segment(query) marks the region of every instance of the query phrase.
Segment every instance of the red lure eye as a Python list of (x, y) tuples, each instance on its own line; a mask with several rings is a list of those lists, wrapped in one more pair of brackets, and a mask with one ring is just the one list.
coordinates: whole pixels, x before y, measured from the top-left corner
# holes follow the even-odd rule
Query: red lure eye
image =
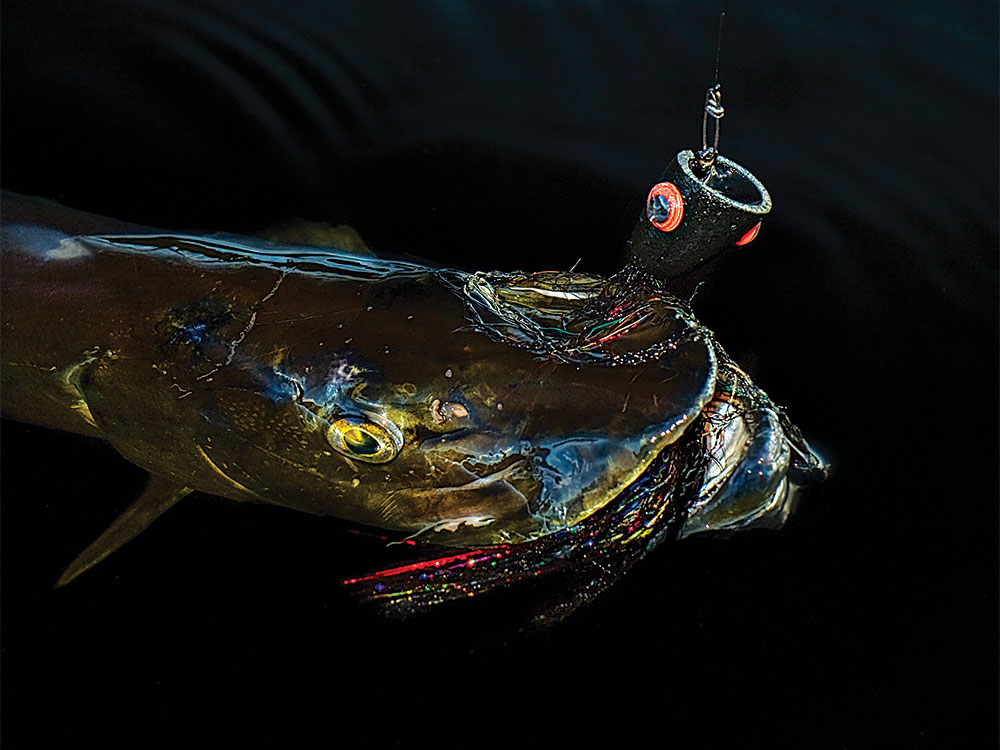
[(676, 229), (682, 220), (684, 209), (684, 200), (678, 188), (672, 182), (662, 182), (652, 187), (647, 200), (647, 216), (650, 222), (658, 229), (665, 232), (670, 232)]
[(742, 246), (750, 243), (756, 238), (761, 226), (761, 222), (759, 222), (745, 234), (734, 244), (737, 246)]

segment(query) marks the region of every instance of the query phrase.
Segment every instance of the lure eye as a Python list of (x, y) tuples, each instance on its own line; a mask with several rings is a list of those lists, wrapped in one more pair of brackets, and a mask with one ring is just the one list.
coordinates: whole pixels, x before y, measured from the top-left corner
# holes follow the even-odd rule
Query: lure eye
[(672, 182), (661, 182), (652, 188), (647, 199), (647, 216), (650, 222), (658, 229), (664, 232), (674, 231), (679, 225), (683, 217), (684, 209), (684, 200), (678, 188)]
[(331, 424), (327, 433), (327, 440), (334, 449), (353, 458), (370, 463), (384, 463), (393, 459), (398, 453), (399, 447), (388, 431), (381, 426), (365, 420), (353, 417), (344, 417)]
[(747, 245), (755, 239), (761, 227), (761, 222), (759, 222), (739, 239), (735, 244), (737, 246)]

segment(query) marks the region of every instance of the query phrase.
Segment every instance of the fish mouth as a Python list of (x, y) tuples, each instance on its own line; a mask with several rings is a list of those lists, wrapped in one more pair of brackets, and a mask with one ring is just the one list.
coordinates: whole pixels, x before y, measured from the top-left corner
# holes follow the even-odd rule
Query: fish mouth
[(438, 480), (434, 485), (400, 488), (388, 494), (379, 510), (386, 524), (411, 532), (411, 537), (452, 546), (515, 543), (540, 537), (574, 525), (610, 502), (629, 487), (654, 463), (666, 444), (658, 444), (638, 455), (638, 442), (615, 441), (602, 437), (578, 437), (546, 442), (545, 446), (512, 446), (505, 455), (430, 455), (427, 460)]
[[(430, 464), (432, 474), (436, 474), (448, 483), (431, 486), (402, 488), (388, 494), (379, 510), (385, 521), (412, 531), (410, 539), (433, 532), (448, 532), (445, 538), (431, 540), (460, 546), (464, 543), (480, 543), (485, 527), (493, 526), (502, 519), (530, 516), (531, 493), (524, 480), (529, 476), (528, 460), (520, 456), (512, 456), (507, 460), (490, 467), (477, 466), (475, 472), (464, 462), (442, 457)], [(484, 533), (492, 542), (494, 535), (492, 530)], [(506, 541), (505, 534), (495, 541)]]
[(822, 480), (826, 475), (828, 464), (814, 452), (797, 431), (737, 366), (728, 363), (720, 374), (724, 387), (704, 411), (703, 433), (710, 462), (704, 474), (699, 495), (691, 506), (680, 536), (706, 532), (724, 535), (751, 528), (778, 528), (784, 525), (795, 509), (799, 487)]

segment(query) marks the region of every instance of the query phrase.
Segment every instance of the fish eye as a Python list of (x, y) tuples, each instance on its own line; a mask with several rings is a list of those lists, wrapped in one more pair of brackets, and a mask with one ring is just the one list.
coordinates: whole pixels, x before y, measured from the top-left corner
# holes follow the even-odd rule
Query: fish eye
[(353, 458), (370, 463), (385, 463), (395, 458), (399, 449), (389, 432), (381, 426), (357, 417), (344, 417), (332, 423), (327, 432), (327, 440), (334, 449)]

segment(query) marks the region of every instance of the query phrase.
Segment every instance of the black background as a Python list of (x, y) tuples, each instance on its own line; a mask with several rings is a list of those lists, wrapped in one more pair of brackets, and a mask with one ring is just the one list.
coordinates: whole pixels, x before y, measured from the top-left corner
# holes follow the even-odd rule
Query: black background
[[(3, 423), (3, 732), (13, 747), (84, 741), (144, 746), (158, 738), (254, 740), (285, 747), (301, 731), (325, 743), (585, 744), (610, 729), (615, 743), (716, 744), (723, 740), (797, 747), (968, 747), (969, 740), (995, 745), (997, 714), (997, 19), (994, 3), (767, 2), (731, 6), (725, 20), (720, 72), (725, 94), (721, 152), (753, 171), (771, 191), (776, 207), (756, 242), (730, 257), (694, 302), (699, 316), (835, 465), (832, 480), (807, 495), (789, 528), (723, 540), (693, 538), (659, 550), (595, 605), (549, 633), (519, 634), (517, 614), (530, 591), (493, 603), (476, 601), (417, 621), (387, 624), (349, 600), (337, 581), (388, 559), (378, 541), (352, 534), (340, 522), (197, 495), (173, 509), (135, 542), (65, 589), (49, 590), (62, 568), (116, 516), (143, 484), (143, 474), (101, 443), (8, 422)], [(6, 0), (3, 4), (2, 186), (126, 220), (177, 229), (251, 231), (292, 216), (351, 223), (374, 247), (471, 268), (567, 268), (612, 272), (650, 184), (677, 150), (699, 145), (703, 90), (713, 82), (718, 7), (711, 2), (530, 3), (100, 2), (77, 4)]]

